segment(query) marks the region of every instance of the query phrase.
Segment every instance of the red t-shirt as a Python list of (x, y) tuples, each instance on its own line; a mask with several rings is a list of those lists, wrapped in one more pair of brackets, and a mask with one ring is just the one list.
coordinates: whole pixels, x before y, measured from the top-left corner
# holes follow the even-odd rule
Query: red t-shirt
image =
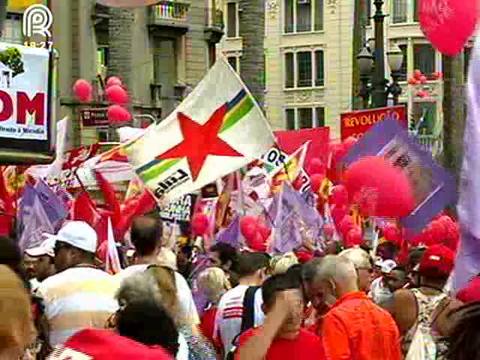
[(217, 311), (217, 307), (215, 306), (216, 307), (212, 307), (207, 310), (205, 310), (201, 318), (200, 328), (204, 336), (213, 344), (214, 344), (214, 336), (215, 319)]
[[(319, 337), (305, 329), (301, 329), (298, 337), (294, 340), (290, 340), (278, 338), (274, 339), (266, 355), (265, 360), (278, 360), (282, 359), (295, 360), (313, 359), (318, 360), (324, 360), (325, 358), (321, 341)], [(257, 335), (260, 328), (250, 329), (239, 337), (239, 349), (247, 342), (250, 337)], [(238, 354), (236, 358), (238, 359)]]

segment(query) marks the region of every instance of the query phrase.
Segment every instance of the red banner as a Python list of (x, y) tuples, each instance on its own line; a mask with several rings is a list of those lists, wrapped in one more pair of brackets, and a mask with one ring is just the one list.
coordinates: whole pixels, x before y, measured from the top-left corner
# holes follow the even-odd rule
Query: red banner
[(406, 110), (404, 105), (390, 107), (362, 110), (341, 114), (341, 139), (342, 141), (352, 136), (358, 138), (362, 136), (375, 124), (384, 120), (388, 115), (399, 121), (407, 129), (408, 125)]
[(327, 127), (321, 127), (317, 128), (285, 131), (275, 131), (274, 133), (280, 149), (290, 155), (300, 148), (306, 142), (311, 141), (306, 154), (305, 163), (308, 165), (313, 158), (318, 158), (322, 160), (324, 164), (327, 164), (329, 153), (330, 129)]

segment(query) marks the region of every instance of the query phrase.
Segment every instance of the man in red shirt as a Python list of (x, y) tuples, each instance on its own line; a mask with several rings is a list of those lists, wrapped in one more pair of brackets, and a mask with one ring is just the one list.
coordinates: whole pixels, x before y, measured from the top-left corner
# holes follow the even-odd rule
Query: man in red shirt
[(304, 301), (299, 279), (291, 275), (283, 274), (273, 276), (264, 282), (262, 292), (266, 317), (263, 326), (248, 331), (240, 337), (238, 350), (235, 359), (240, 360), (275, 360), (280, 359), (297, 360), (310, 359), (321, 360), (325, 359), (320, 339), (314, 334), (302, 328)]
[(309, 282), (304, 284), (307, 292), (313, 298), (321, 299), (332, 306), (323, 319), (321, 329), (323, 346), (327, 360), (401, 360), (401, 356), (399, 330), (390, 314), (373, 303), (364, 292), (359, 291), (357, 274), (354, 264), (346, 258), (333, 255), (325, 256), (317, 265), (316, 273)]

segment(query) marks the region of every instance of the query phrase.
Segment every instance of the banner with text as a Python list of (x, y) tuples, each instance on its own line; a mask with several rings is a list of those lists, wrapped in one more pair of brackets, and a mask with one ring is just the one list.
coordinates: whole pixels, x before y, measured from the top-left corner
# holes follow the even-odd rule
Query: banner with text
[(341, 114), (341, 139), (342, 141), (350, 137), (360, 138), (362, 136), (374, 125), (379, 122), (383, 121), (388, 118), (392, 118), (398, 121), (406, 128), (408, 127), (407, 115), (405, 106), (402, 105), (398, 106), (388, 107), (356, 111)]

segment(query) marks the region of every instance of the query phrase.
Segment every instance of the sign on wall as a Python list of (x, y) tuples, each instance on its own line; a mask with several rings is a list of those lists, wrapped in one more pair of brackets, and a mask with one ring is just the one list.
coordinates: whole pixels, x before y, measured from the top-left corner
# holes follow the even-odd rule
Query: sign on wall
[(407, 115), (405, 106), (402, 105), (398, 106), (388, 107), (356, 111), (341, 114), (341, 137), (342, 141), (352, 136), (358, 138), (362, 136), (373, 126), (377, 123), (382, 121), (388, 118), (392, 118), (398, 121), (406, 128), (408, 127)]

